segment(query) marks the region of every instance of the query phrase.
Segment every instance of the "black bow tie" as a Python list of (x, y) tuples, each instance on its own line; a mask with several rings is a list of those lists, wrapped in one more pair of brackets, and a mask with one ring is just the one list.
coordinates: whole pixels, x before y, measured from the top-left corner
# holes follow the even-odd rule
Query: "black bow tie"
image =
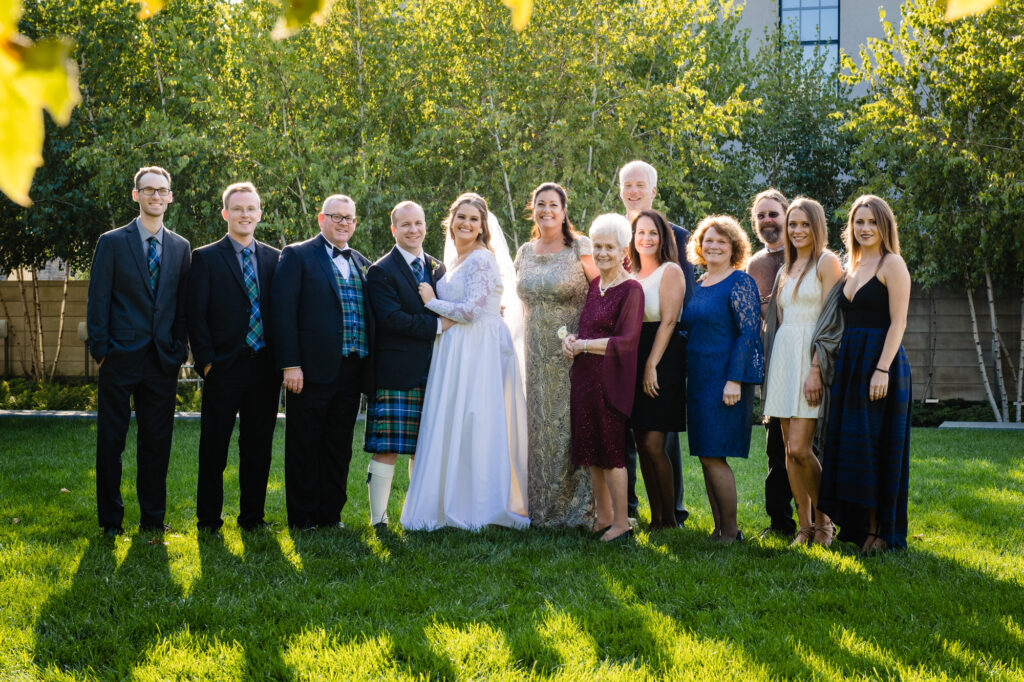
[(351, 260), (351, 248), (340, 249), (335, 246), (332, 246), (332, 259), (336, 258), (340, 255), (344, 257), (349, 260)]

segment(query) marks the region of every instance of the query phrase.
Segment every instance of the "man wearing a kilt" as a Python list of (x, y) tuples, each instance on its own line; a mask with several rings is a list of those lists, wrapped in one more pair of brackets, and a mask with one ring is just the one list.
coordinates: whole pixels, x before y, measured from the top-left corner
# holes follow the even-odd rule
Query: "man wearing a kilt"
[(454, 323), (426, 309), (418, 293), (419, 283), (429, 283), (433, 288), (444, 273), (444, 264), (424, 252), (422, 246), (426, 228), (424, 211), (417, 203), (403, 200), (391, 211), (391, 230), (397, 244), (390, 252), (371, 266), (367, 273), (367, 291), (376, 323), (376, 334), (372, 356), (375, 372), (375, 392), (367, 413), (364, 449), (372, 455), (367, 476), (370, 522), (377, 529), (386, 528), (388, 522), (387, 509), (397, 455), (414, 455), (423, 403), (424, 392), (435, 337)]

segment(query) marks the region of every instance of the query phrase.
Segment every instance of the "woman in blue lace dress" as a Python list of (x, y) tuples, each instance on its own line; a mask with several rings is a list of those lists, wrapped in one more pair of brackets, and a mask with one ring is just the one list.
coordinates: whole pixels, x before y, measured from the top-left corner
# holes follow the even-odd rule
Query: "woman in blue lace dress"
[(735, 479), (726, 457), (748, 457), (751, 435), (754, 385), (763, 381), (763, 354), (760, 335), (761, 321), (759, 294), (755, 281), (742, 270), (751, 253), (750, 241), (737, 222), (729, 216), (709, 216), (699, 224), (688, 246), (688, 260), (707, 269), (707, 274), (697, 285), (692, 300), (684, 310), (683, 323), (688, 332), (687, 353), (688, 380), (687, 387), (688, 438), (690, 454), (700, 458), (714, 523), (713, 540), (725, 544), (744, 539), (736, 520), (737, 500)]

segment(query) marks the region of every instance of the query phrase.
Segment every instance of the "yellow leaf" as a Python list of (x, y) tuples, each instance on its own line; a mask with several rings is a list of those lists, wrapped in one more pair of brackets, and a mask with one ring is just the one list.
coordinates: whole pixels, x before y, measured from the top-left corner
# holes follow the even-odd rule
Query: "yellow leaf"
[[(14, 85), (14, 80), (7, 68), (0, 67), (0, 190), (12, 200), (25, 207), (32, 204), (29, 193), (35, 169), (43, 164), (42, 149), (44, 134), (43, 115), (39, 104), (27, 101)], [(0, 50), (0, 62), (8, 61), (8, 56)]]
[(69, 121), (72, 109), (80, 99), (74, 63), (69, 58), (71, 43), (61, 40), (43, 40), (36, 44), (16, 32), (22, 6), (21, 0), (0, 0), (0, 190), (14, 201), (24, 206), (32, 205), (29, 193), (35, 169), (43, 164), (42, 149), (44, 138), (43, 107), (49, 110), (55, 121), (63, 125)]
[(322, 25), (329, 14), (334, 0), (279, 0), (283, 3), (282, 11), (270, 36), (275, 40), (281, 40), (292, 35), (308, 23)]
[(533, 5), (533, 0), (502, 0), (502, 4), (511, 9), (512, 15), (512, 23), (513, 27), (517, 32), (521, 32), (528, 24), (532, 13)]
[(140, 3), (140, 8), (137, 14), (137, 19), (148, 19), (163, 9), (166, 3), (166, 0), (136, 0)]
[(0, 0), (0, 42), (6, 42), (7, 37), (16, 33), (18, 21), (20, 20), (22, 13), (22, 4), (21, 0)]
[(978, 14), (987, 10), (995, 4), (997, 0), (947, 0), (946, 9), (944, 19), (947, 21), (952, 21), (969, 15)]
[(25, 53), (22, 61), (23, 69), (19, 76), (20, 88), (30, 89), (29, 100), (38, 100), (45, 106), (58, 124), (65, 125), (69, 122), (72, 109), (80, 102), (80, 95), (77, 84), (77, 69), (73, 61), (68, 58), (73, 45), (68, 40), (41, 40), (29, 48)]

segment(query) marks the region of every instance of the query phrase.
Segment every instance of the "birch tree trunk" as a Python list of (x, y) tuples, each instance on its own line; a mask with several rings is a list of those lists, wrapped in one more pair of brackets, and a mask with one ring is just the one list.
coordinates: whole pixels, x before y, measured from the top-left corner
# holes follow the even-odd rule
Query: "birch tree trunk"
[(991, 330), (993, 337), (993, 349), (995, 374), (997, 385), (1000, 391), (1002, 422), (1009, 421), (1008, 396), (1002, 369), (1002, 345), (997, 323), (992, 282), (990, 273), (986, 271), (985, 276)]
[(997, 422), (1002, 421), (999, 409), (993, 395), (986, 369), (984, 365), (983, 355), (978, 328), (976, 311), (973, 299), (973, 289), (967, 289), (967, 296), (969, 305), (973, 338), (977, 357), (979, 370), (990, 406)]
[(70, 263), (65, 263), (65, 274), (64, 278), (57, 336), (57, 343), (49, 374), (49, 381), (53, 382), (62, 348), (62, 337), (64, 328), (66, 307), (69, 285), (70, 267)]
[(35, 376), (35, 380), (41, 382), (45, 376), (45, 364), (42, 323), (41, 304), (38, 283), (38, 270), (34, 265), (31, 269), (33, 288), (33, 302), (35, 325), (35, 330), (36, 342), (34, 346), (36, 352), (34, 360), (36, 369)]
[[(508, 203), (509, 217), (509, 228), (514, 238), (515, 245), (514, 250), (518, 251), (519, 244), (518, 235), (518, 231), (514, 229), (515, 223), (515, 205), (510, 186), (509, 178), (504, 158), (497, 122), (495, 124), (491, 131), (496, 143), (498, 154), (498, 159), (501, 166)], [(488, 103), (492, 111), (496, 115), (496, 111), (493, 101), (492, 95), (488, 93)]]
[(30, 308), (26, 294), (23, 274), (19, 273), (18, 277), (19, 287), (23, 308), (26, 337), (25, 341), (22, 345), (22, 371), (32, 378), (38, 377), (35, 366), (35, 355), (34, 351), (35, 345), (32, 321), (31, 322)]
[(1022, 280), (1021, 303), (1020, 311), (1019, 350), (1017, 373), (1016, 410), (1016, 422), (1022, 422), (1022, 402), (1024, 402), (1024, 280)]

